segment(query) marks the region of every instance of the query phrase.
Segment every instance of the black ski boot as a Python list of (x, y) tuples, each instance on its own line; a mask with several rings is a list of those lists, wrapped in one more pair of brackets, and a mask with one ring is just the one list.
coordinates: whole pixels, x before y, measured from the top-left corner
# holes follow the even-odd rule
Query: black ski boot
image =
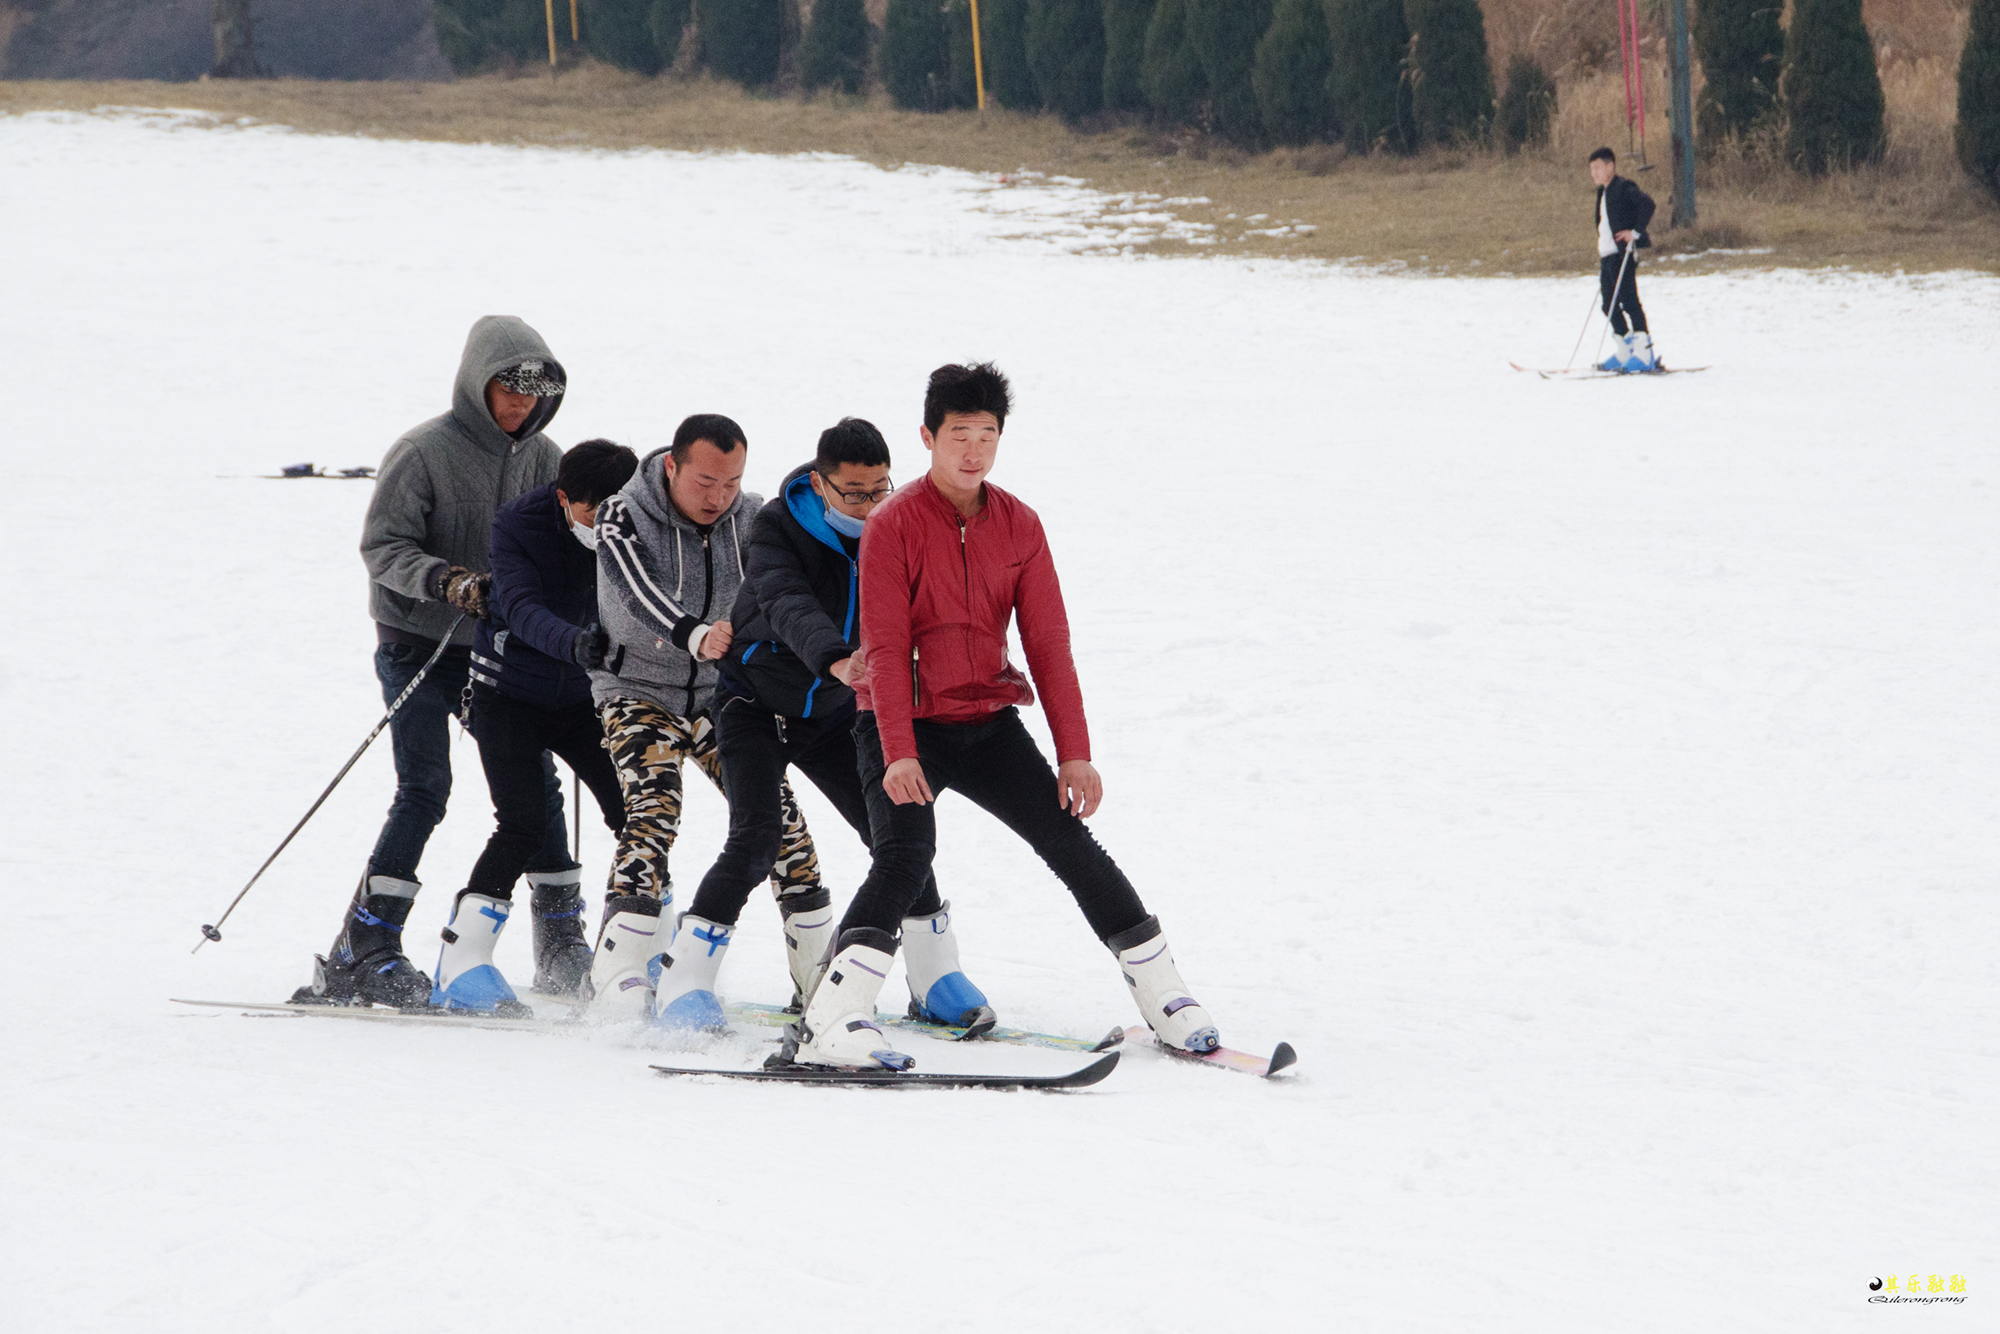
[(577, 872), (530, 873), (533, 949), (536, 965), (533, 989), (547, 994), (568, 997), (580, 996), (594, 958), (584, 930), (582, 914), (584, 907), (579, 888)]
[[(433, 988), (431, 980), (404, 955), (401, 942), (403, 927), (412, 908), (417, 883), (369, 875), (357, 891), (342, 929), (327, 956), (316, 956), (313, 983), (294, 992), (293, 1003), (364, 1005), (380, 1004), (400, 1008), (427, 1008)], [(368, 892), (385, 887), (393, 892)]]

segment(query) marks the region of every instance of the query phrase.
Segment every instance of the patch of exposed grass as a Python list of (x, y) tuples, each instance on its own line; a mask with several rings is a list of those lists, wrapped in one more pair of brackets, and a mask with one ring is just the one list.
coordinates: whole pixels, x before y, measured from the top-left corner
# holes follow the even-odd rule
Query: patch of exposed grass
[[(573, 146), (845, 153), (880, 165), (935, 164), (997, 174), (1030, 171), (1080, 179), (1109, 192), (1145, 193), (1176, 200), (1172, 212), (1215, 228), (1213, 246), (1157, 241), (1153, 251), (1317, 258), (1466, 274), (1581, 272), (1596, 268), (1585, 154), (1600, 141), (1625, 148), (1621, 82), (1614, 75), (1594, 75), (1567, 84), (1550, 145), (1510, 158), (1492, 151), (1435, 151), (1409, 159), (1350, 156), (1330, 145), (1253, 154), (1217, 142), (1111, 121), (1073, 131), (1054, 118), (1003, 112), (928, 115), (894, 110), (882, 98), (756, 96), (704, 77), (645, 79), (590, 64), (561, 73), (468, 79), (446, 84), (341, 83), (286, 80), (173, 84), (133, 82), (0, 82), (0, 112), (139, 106), (186, 108), (292, 126), (300, 131), (410, 139)], [(1782, 170), (1757, 143), (1726, 145), (1701, 168), (1701, 227), (1677, 232), (1665, 228), (1670, 185), (1665, 167), (1636, 176), (1662, 205), (1655, 236), (1660, 255), (1699, 255), (1676, 268), (1849, 266), (1869, 270), (2000, 269), (2000, 210), (1972, 187), (1949, 156), (1951, 78), (1919, 60), (1887, 71), (1892, 147), (1882, 164), (1815, 182)], [(1665, 134), (1655, 125), (1652, 150), (1665, 156)]]

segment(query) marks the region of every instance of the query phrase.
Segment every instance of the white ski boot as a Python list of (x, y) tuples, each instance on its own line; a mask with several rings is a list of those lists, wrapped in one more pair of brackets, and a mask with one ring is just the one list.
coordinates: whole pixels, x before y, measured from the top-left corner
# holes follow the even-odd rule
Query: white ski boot
[(648, 1020), (653, 1015), (655, 961), (664, 943), (661, 901), (640, 894), (607, 899), (604, 920), (586, 988), (590, 999), (590, 1013), (594, 1018)]
[(684, 1032), (697, 1031), (726, 1032), (726, 1018), (715, 989), (717, 973), (732, 938), (732, 927), (690, 915), (682, 915), (672, 944), (660, 959), (655, 991), (654, 1023), (660, 1028)]
[(944, 902), (939, 912), (927, 916), (906, 918), (900, 923), (905, 966), (911, 997), (908, 1017), (926, 1022), (966, 1028), (966, 1037), (980, 1036), (994, 1028), (997, 1019), (984, 994), (961, 972), (957, 942), (951, 927), (949, 900)]
[(1624, 368), (1627, 372), (1649, 372), (1657, 369), (1657, 360), (1648, 332), (1638, 331), (1627, 336), (1627, 357)]
[(1595, 367), (1596, 370), (1616, 373), (1625, 371), (1632, 355), (1630, 334), (1623, 335), (1613, 334), (1610, 348), (1607, 357)]
[(525, 1016), (530, 1012), (493, 962), (494, 949), (512, 910), (511, 901), (466, 890), (458, 894), (450, 921), (441, 933), (443, 941), (434, 974), (430, 1004), (448, 1009), (482, 1013)]
[(800, 1064), (865, 1069), (907, 1070), (915, 1064), (912, 1058), (891, 1048), (876, 1020), (875, 1004), (898, 946), (894, 938), (877, 928), (857, 927), (843, 934), (825, 975), (813, 993), (797, 1028), (797, 1043), (791, 1059)]
[(831, 893), (823, 889), (779, 897), (788, 965), (795, 989), (791, 1010), (802, 1011), (823, 972), (836, 927), (837, 917), (831, 912)]
[(1142, 923), (1105, 941), (1113, 952), (1141, 1013), (1163, 1044), (1198, 1054), (1215, 1050), (1220, 1045), (1218, 1032), (1207, 1012), (1187, 993), (1156, 917), (1149, 916)]

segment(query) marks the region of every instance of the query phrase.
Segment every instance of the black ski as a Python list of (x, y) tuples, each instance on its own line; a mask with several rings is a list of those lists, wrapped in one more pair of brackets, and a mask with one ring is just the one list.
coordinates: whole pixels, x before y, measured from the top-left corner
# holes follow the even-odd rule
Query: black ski
[(844, 1069), (793, 1064), (747, 1069), (710, 1069), (651, 1066), (654, 1071), (664, 1076), (704, 1076), (800, 1084), (884, 1088), (938, 1088), (1027, 1089), (1058, 1091), (1087, 1087), (1102, 1081), (1119, 1062), (1120, 1052), (1112, 1051), (1080, 1069), (1062, 1075), (1022, 1075)]

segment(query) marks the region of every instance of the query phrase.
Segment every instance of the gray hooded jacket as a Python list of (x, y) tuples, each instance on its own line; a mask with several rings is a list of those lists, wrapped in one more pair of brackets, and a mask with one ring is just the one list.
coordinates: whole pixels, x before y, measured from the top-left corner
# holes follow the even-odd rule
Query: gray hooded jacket
[(746, 490), (706, 532), (678, 511), (668, 494), (663, 463), (670, 450), (662, 448), (648, 454), (622, 490), (599, 505), (596, 523), (599, 614), (612, 642), (605, 669), (591, 672), (593, 699), (600, 705), (619, 696), (644, 699), (675, 715), (691, 718), (708, 707), (716, 679), (716, 662), (695, 660), (687, 646), (695, 629), (728, 619), (740, 588), (751, 521), (764, 501)]
[[(382, 463), (365, 522), (360, 551), (370, 576), (370, 613), (377, 622), (391, 631), (436, 642), (458, 613), (446, 603), (432, 600), (438, 576), (451, 564), (482, 572), (489, 570), (490, 533), (498, 506), (556, 478), (560, 448), (540, 432), (560, 408), (561, 398), (542, 398), (514, 439), (501, 430), (485, 404), (485, 385), (497, 374), (533, 358), (543, 361), (547, 373), (566, 382), (566, 375), (540, 336), (521, 319), (505, 315), (479, 318), (470, 331), (455, 382), (451, 410), (408, 431), (390, 448)], [(471, 644), (475, 627), (468, 618), (452, 636), (453, 644)]]

